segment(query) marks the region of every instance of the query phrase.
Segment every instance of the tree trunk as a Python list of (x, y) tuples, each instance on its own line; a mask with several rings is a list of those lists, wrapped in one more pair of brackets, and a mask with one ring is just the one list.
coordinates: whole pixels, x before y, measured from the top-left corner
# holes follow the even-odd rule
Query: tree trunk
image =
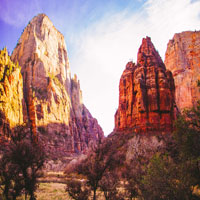
[(30, 200), (36, 200), (34, 193), (31, 193), (30, 196)]
[(6, 200), (10, 200), (9, 199), (8, 191), (9, 189), (6, 185), (4, 191), (4, 195), (6, 199)]
[(106, 200), (110, 199), (108, 197), (108, 192), (106, 191), (104, 191), (104, 195)]
[(93, 190), (94, 195), (93, 196), (93, 200), (96, 200), (96, 189)]

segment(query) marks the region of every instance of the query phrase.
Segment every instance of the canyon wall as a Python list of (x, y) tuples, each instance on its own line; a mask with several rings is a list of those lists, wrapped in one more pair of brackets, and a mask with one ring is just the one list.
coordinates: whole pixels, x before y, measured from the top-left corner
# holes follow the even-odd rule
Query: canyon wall
[(120, 80), (119, 89), (119, 106), (117, 111), (115, 115), (115, 127), (114, 131), (131, 132), (137, 132), (143, 134), (156, 134), (156, 133), (160, 134), (168, 132), (171, 132), (173, 124), (174, 117), (174, 113), (175, 100), (174, 95), (175, 89), (173, 77), (171, 72), (167, 70), (161, 58), (158, 53), (155, 49), (149, 37), (147, 37), (142, 40), (142, 44), (139, 49), (137, 57), (137, 65), (130, 61), (126, 66), (126, 68), (123, 73)]
[(21, 70), (18, 64), (13, 63), (10, 58), (6, 49), (4, 49), (0, 51), (0, 134), (1, 136), (6, 135), (4, 136), (9, 136), (10, 129), (11, 129), (17, 125), (19, 125), (23, 124), (23, 114), (22, 110), (23, 96), (23, 78), (22, 80)]
[(82, 102), (82, 96), (79, 83), (77, 77), (71, 78), (69, 63), (66, 46), (63, 35), (56, 29), (48, 17), (44, 14), (40, 14), (33, 18), (23, 32), (16, 47), (13, 52), (11, 57), (14, 62), (19, 62), (23, 78), (23, 90), (25, 106), (23, 106), (24, 122), (29, 121), (31, 125), (31, 129), (34, 140), (38, 140), (38, 137), (47, 144), (48, 151), (56, 156), (61, 155), (61, 156), (72, 153), (78, 153), (86, 151), (91, 140), (96, 141), (104, 137), (103, 132), (96, 119), (93, 118)]
[(172, 71), (175, 82), (175, 93), (176, 103), (179, 110), (183, 112), (184, 108), (189, 108), (195, 105), (199, 99), (200, 95), (200, 91), (197, 85), (198, 80), (200, 80), (200, 31), (194, 31), (196, 32), (189, 31), (185, 31), (187, 32), (178, 33), (174, 35), (173, 39), (169, 41), (166, 52), (165, 57), (165, 64), (167, 68)]

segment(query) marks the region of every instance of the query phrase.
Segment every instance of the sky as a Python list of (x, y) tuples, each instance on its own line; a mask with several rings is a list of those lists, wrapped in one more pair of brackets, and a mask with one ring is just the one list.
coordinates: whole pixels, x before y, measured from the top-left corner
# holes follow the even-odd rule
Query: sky
[(149, 36), (164, 61), (165, 53), (168, 41), (173, 38), (175, 33), (191, 30), (191, 31), (200, 30), (200, 0), (0, 0), (0, 49), (6, 46), (11, 55), (23, 30), (31, 19), (39, 13), (44, 13), (48, 16), (55, 26), (65, 37), (71, 70), (72, 74), (77, 74), (83, 93), (83, 99), (84, 103), (94, 117), (96, 118), (103, 129), (105, 135), (111, 133), (114, 127), (114, 115), (118, 107), (119, 91), (119, 80), (127, 62), (132, 61), (136, 63), (137, 53), (143, 37)]

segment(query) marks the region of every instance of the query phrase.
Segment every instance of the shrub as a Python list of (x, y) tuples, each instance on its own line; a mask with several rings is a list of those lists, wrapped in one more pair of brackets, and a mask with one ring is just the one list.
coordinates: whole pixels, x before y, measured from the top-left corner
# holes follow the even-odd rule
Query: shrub
[(41, 170), (43, 166), (45, 159), (45, 154), (43, 149), (41, 145), (37, 144), (31, 142), (29, 131), (28, 127), (18, 126), (13, 132), (11, 136), (11, 140), (7, 147), (4, 151), (1, 159), (0, 166), (0, 184), (3, 194), (6, 199), (10, 199), (10, 198), (14, 199), (24, 193), (29, 195), (31, 200), (35, 200), (35, 192), (37, 188), (38, 184), (38, 179), (41, 175)]

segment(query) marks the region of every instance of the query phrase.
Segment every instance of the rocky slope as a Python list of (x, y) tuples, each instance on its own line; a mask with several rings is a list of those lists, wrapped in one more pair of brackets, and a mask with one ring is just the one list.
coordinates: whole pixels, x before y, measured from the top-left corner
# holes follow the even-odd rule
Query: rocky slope
[(29, 120), (34, 138), (36, 141), (39, 137), (46, 142), (49, 153), (50, 152), (56, 156), (61, 156), (73, 153), (77, 153), (84, 152), (87, 148), (91, 140), (97, 140), (103, 137), (103, 133), (101, 128), (96, 121), (91, 115), (82, 102), (82, 97), (79, 83), (76, 77), (72, 79), (71, 76), (65, 41), (63, 36), (54, 26), (47, 16), (43, 14), (39, 14), (38, 16), (34, 17), (25, 29), (17, 45), (12, 54), (12, 60), (19, 63), (22, 68), (24, 100), (25, 104), (23, 108), (24, 117), (24, 121)]
[(200, 91), (197, 87), (197, 81), (200, 80), (200, 31), (191, 32), (190, 31), (179, 33), (174, 35), (173, 39), (169, 41), (166, 52), (165, 57), (165, 64), (167, 68), (172, 71), (174, 77), (175, 83), (176, 93), (175, 91), (176, 102), (179, 109), (181, 112), (185, 108), (191, 107), (195, 105), (200, 96)]
[(12, 128), (19, 124), (22, 124), (23, 122), (22, 102), (23, 96), (23, 81), (21, 73), (21, 70), (18, 64), (14, 64), (10, 59), (10, 58), (6, 49), (4, 49), (0, 51), (0, 135), (8, 135), (10, 130), (10, 128)]
[(160, 134), (172, 131), (172, 125), (174, 117), (174, 107), (175, 103), (174, 94), (175, 90), (174, 85), (174, 81), (171, 72), (167, 70), (158, 53), (155, 49), (149, 37), (147, 37), (142, 40), (142, 44), (139, 49), (137, 57), (137, 64), (130, 62), (126, 65), (126, 68), (123, 73), (120, 80), (119, 89), (119, 106), (117, 111), (115, 115), (115, 132), (136, 132), (144, 134), (156, 134), (156, 133)]

